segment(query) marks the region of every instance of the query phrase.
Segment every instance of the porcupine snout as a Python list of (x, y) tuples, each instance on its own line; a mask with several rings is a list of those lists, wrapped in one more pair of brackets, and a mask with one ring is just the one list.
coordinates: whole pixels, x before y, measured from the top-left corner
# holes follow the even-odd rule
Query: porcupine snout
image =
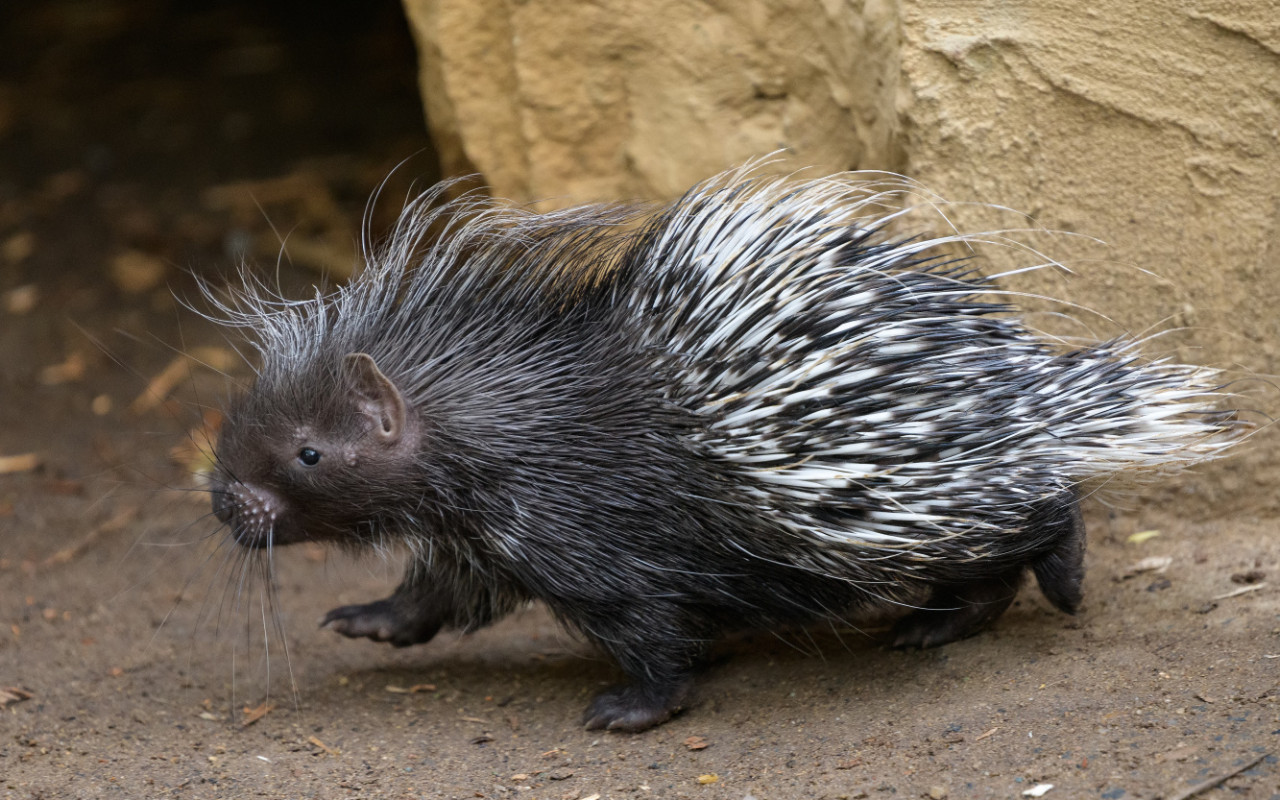
[(283, 508), (283, 502), (270, 491), (238, 482), (217, 486), (212, 492), (212, 505), (214, 513), (220, 521), (229, 526), (235, 539), (240, 545), (248, 547), (263, 547), (269, 543)]

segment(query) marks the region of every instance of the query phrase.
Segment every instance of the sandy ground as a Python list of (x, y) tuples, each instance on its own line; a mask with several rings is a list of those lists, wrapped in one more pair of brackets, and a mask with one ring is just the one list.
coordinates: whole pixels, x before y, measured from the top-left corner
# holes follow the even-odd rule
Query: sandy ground
[[(1030, 589), (989, 633), (933, 651), (909, 654), (885, 648), (876, 627), (743, 637), (724, 644), (688, 710), (664, 726), (635, 736), (585, 732), (578, 719), (590, 694), (618, 677), (613, 667), (533, 608), (471, 637), (446, 636), (408, 651), (343, 639), (315, 626), (325, 609), (382, 595), (395, 581), (398, 566), (305, 547), (279, 553), (271, 604), (261, 574), (241, 568), (173, 450), (228, 393), (230, 382), (203, 368), (181, 376), (170, 400), (140, 411), (129, 406), (180, 352), (225, 347), (223, 336), (171, 300), (193, 287), (185, 270), (216, 277), (267, 225), (308, 234), (359, 218), (366, 196), (397, 162), (423, 150), (410, 69), (388, 66), (410, 52), (394, 12), (354, 32), (333, 21), (286, 34), (282, 22), (293, 9), (198, 5), (180, 15), (162, 3), (54, 4), (6, 5), (0, 21), (0, 457), (34, 453), (41, 465), (0, 477), (0, 798), (123, 797), (240, 798), (760, 798), (1016, 797), (1047, 783), (1047, 798), (1180, 798), (1214, 778), (1232, 776), (1193, 797), (1280, 798), (1280, 606), (1277, 526), (1228, 509), (1204, 509), (1198, 521), (1167, 517), (1130, 496), (1125, 514), (1092, 505), (1086, 607), (1077, 618), (1064, 617)], [(301, 175), (278, 204), (246, 216), (210, 200), (209, 187), (275, 178)], [(373, 74), (377, 81), (332, 90), (323, 77)], [(395, 191), (430, 171), (411, 162)], [(1132, 571), (1151, 557), (1169, 559), (1164, 571)], [(369, 103), (355, 118), (330, 118), (338, 109)], [(286, 265), (285, 278), (305, 285), (308, 273)], [(142, 254), (120, 268), (121, 252)], [(1194, 475), (1179, 490), (1195, 495)]]

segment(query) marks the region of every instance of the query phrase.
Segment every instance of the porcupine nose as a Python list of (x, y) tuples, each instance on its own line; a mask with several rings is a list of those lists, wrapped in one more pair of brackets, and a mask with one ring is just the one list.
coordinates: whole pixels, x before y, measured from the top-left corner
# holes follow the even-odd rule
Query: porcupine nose
[(280, 504), (273, 492), (241, 483), (232, 483), (216, 489), (212, 493), (212, 505), (214, 513), (220, 521), (229, 526), (236, 541), (245, 547), (262, 547), (269, 542), (280, 511)]

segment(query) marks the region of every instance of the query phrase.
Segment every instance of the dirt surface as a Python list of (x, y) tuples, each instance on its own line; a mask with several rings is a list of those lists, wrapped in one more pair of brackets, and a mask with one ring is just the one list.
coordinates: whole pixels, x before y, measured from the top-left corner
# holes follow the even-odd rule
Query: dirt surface
[[(286, 283), (303, 287), (314, 280), (307, 264), (329, 265), (351, 242), (370, 192), (405, 157), (370, 219), (374, 231), (384, 228), (411, 183), (433, 177), (413, 86), (412, 52), (395, 4), (381, 4), (358, 21), (302, 15), (300, 5), (137, 2), (7, 4), (0, 9), (0, 457), (6, 457), (0, 489), (0, 798), (124, 797), (523, 798), (547, 800), (630, 797), (765, 798), (1018, 797), (1040, 784), (1054, 784), (1045, 797), (1174, 798), (1215, 777), (1239, 772), (1194, 797), (1280, 798), (1280, 623), (1276, 524), (1207, 508), (1201, 521), (1164, 518), (1129, 495), (1125, 514), (1092, 505), (1086, 606), (1076, 619), (1057, 614), (1032, 589), (986, 634), (927, 653), (894, 652), (881, 644), (876, 627), (744, 637), (725, 643), (687, 712), (639, 736), (584, 732), (578, 718), (590, 694), (618, 677), (612, 666), (533, 608), (480, 633), (401, 651), (316, 630), (315, 621), (331, 606), (379, 597), (395, 582), (398, 566), (301, 546), (278, 554), (272, 604), (262, 575), (242, 568), (189, 478), (191, 433), (249, 371), (233, 362), (230, 380), (207, 368), (181, 369), (169, 400), (136, 402), (182, 351), (214, 361), (229, 354), (224, 336), (172, 300), (193, 293), (190, 271), (217, 280), (242, 254), (272, 270), (279, 244), (268, 223), (300, 246), (280, 268)], [(1130, 573), (1151, 557), (1169, 559), (1164, 569)]]

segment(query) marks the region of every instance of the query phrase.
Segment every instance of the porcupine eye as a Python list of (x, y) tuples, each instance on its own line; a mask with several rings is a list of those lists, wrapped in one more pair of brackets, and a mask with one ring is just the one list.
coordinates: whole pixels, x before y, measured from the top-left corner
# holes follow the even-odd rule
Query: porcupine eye
[(318, 464), (321, 458), (321, 453), (313, 448), (309, 447), (303, 447), (298, 454), (298, 461), (304, 466), (309, 467), (313, 467)]

